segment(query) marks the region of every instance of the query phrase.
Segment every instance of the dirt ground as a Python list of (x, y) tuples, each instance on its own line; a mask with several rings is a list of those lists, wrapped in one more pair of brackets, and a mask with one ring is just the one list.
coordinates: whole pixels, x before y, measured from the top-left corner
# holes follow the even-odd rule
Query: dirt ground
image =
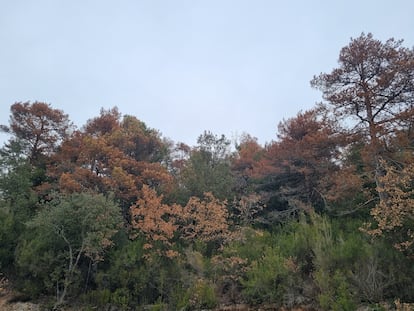
[(15, 296), (15, 295), (9, 292), (0, 289), (0, 310), (3, 311), (41, 311), (40, 306), (37, 305), (29, 302), (14, 302)]
[(40, 311), (40, 306), (34, 304), (29, 302), (23, 302), (15, 301), (17, 296), (13, 293), (9, 287), (8, 280), (0, 272), (0, 311)]

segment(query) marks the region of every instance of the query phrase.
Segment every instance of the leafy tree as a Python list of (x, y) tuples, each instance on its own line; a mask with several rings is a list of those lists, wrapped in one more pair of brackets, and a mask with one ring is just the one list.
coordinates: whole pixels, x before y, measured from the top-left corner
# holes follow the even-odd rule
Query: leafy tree
[(36, 193), (32, 190), (34, 175), (33, 170), (27, 158), (25, 157), (22, 144), (17, 140), (12, 140), (0, 150), (0, 244), (2, 245), (0, 253), (0, 267), (3, 272), (13, 273), (14, 268), (14, 257), (15, 249), (21, 234), (25, 231), (24, 223), (33, 217), (36, 210), (36, 204), (38, 200)]
[(22, 273), (35, 278), (43, 278), (43, 286), (50, 291), (55, 287), (56, 295), (56, 305), (62, 304), (71, 288), (75, 286), (77, 276), (81, 262), (85, 260), (95, 263), (104, 260), (104, 251), (112, 245), (112, 237), (120, 227), (120, 216), (118, 207), (111, 198), (107, 198), (102, 195), (93, 195), (85, 193), (66, 196), (57, 196), (50, 202), (45, 204), (37, 214), (27, 225), (31, 233), (21, 244), (18, 250), (18, 263)]
[(235, 190), (241, 195), (246, 195), (255, 190), (252, 186), (252, 184), (256, 179), (261, 177), (263, 173), (267, 168), (264, 166), (263, 157), (266, 150), (258, 143), (257, 138), (252, 137), (248, 134), (241, 135), (240, 142), (236, 146), (236, 152), (234, 156), (231, 160), (231, 169), (235, 176)]
[(137, 161), (143, 161), (153, 163), (160, 163), (164, 161), (168, 151), (166, 143), (161, 139), (161, 135), (157, 130), (150, 128), (143, 122), (139, 120), (135, 117), (126, 115), (123, 118), (118, 129), (111, 134), (110, 143), (112, 144), (121, 150), (127, 155)]
[(256, 164), (257, 175), (261, 177), (260, 185), (258, 189), (267, 193), (267, 208), (263, 209), (262, 222), (269, 223), (279, 221), (296, 214), (299, 210), (311, 206), (319, 210), (323, 210), (328, 207), (325, 198), (330, 188), (330, 178), (339, 170), (338, 161), (340, 153), (340, 148), (343, 144), (343, 137), (323, 109), (318, 107), (311, 110), (298, 113), (296, 117), (284, 121), (279, 124), (278, 140), (268, 145), (260, 161), (260, 165)]
[(226, 139), (224, 135), (220, 137), (209, 132), (204, 132), (204, 134), (199, 136), (196, 147), (191, 150), (190, 155), (184, 166), (181, 170), (179, 178), (179, 184), (181, 188), (186, 194), (186, 199), (192, 196), (202, 197), (205, 192), (210, 192), (216, 197), (220, 199), (226, 199), (231, 195), (233, 183), (233, 177), (231, 173), (230, 158), (230, 153), (229, 149), (230, 141)]
[[(3, 202), (8, 204), (13, 209), (13, 213), (28, 213), (22, 207), (22, 201), (28, 199), (32, 196), (33, 175), (34, 172), (27, 158), (25, 157), (23, 147), (21, 142), (16, 140), (17, 141), (11, 141), (2, 148), (0, 150), (0, 198)], [(30, 217), (31, 213), (25, 216)]]
[[(402, 47), (402, 41), (390, 39), (383, 43), (373, 38), (372, 34), (363, 34), (357, 38), (351, 40), (350, 44), (340, 50), (339, 61), (339, 66), (330, 73), (323, 73), (313, 78), (311, 82), (312, 86), (322, 91), (323, 97), (336, 115), (355, 124), (354, 130), (364, 134), (369, 147), (368, 152), (369, 157), (375, 170), (375, 181), (380, 188), (380, 177), (384, 175), (384, 169), (381, 165), (380, 159), (384, 156), (389, 138), (406, 123), (411, 122), (414, 114), (414, 50)], [(384, 199), (386, 195), (380, 192), (380, 199)]]
[(346, 144), (341, 151), (341, 156), (338, 163), (340, 168), (329, 176), (329, 189), (325, 196), (327, 203), (328, 210), (332, 216), (339, 216), (352, 215), (352, 217), (360, 217), (364, 218), (369, 217), (369, 208), (373, 206), (376, 200), (375, 185), (369, 166), (364, 159), (366, 156), (365, 152), (366, 146), (362, 141), (355, 140), (355, 134), (347, 137)]
[(179, 176), (190, 156), (191, 152), (191, 147), (184, 143), (176, 143), (172, 148), (170, 152), (171, 162), (171, 170), (175, 176)]
[(131, 225), (133, 232), (133, 239), (140, 235), (145, 237), (147, 242), (146, 249), (150, 249), (154, 248), (159, 253), (164, 256), (171, 258), (178, 256), (177, 252), (174, 248), (174, 243), (179, 239), (189, 241), (193, 243), (197, 241), (214, 244), (213, 247), (222, 245), (230, 236), (230, 231), (228, 221), (228, 214), (226, 202), (215, 198), (211, 193), (205, 193), (203, 199), (192, 196), (184, 207), (176, 204), (169, 205), (162, 202), (164, 196), (156, 194), (156, 191), (144, 185), (142, 191), (142, 196), (135, 204), (130, 207), (131, 219)]
[(120, 125), (120, 121), (122, 116), (117, 107), (107, 110), (101, 108), (100, 112), (100, 116), (95, 118), (89, 119), (84, 127), (84, 131), (94, 137), (105, 136), (106, 134), (110, 134), (115, 130), (119, 129)]
[(54, 109), (48, 104), (40, 102), (36, 102), (32, 103), (28, 102), (23, 103), (19, 102), (11, 105), (10, 127), (2, 126), (3, 130), (11, 133), (24, 144), (26, 154), (30, 160), (31, 164), (36, 164), (40, 159), (42, 155), (49, 155), (55, 151), (62, 140), (68, 136), (71, 125), (67, 115), (60, 110)]
[(298, 113), (296, 117), (280, 123), (278, 129), (278, 135), (279, 141), (269, 147), (269, 156), (271, 161), (275, 162), (276, 169), (288, 178), (294, 179), (282, 186), (289, 196), (314, 205), (315, 206), (321, 206), (323, 199), (321, 194), (326, 192), (325, 186), (326, 178), (332, 175), (339, 168), (336, 164), (339, 158), (341, 145), (343, 145), (343, 139), (339, 131), (321, 108), (314, 109)]
[[(170, 206), (166, 204), (162, 203), (163, 197), (157, 195), (156, 191), (144, 184), (142, 191), (142, 197), (138, 199), (136, 203), (130, 207), (131, 219), (131, 226), (133, 230), (144, 235), (147, 241), (145, 248), (149, 249), (153, 248), (155, 243), (161, 243), (160, 251), (168, 257), (174, 257), (178, 255), (177, 252), (172, 249), (172, 241), (178, 228), (177, 221), (177, 217), (181, 212), (179, 206), (175, 205)], [(134, 234), (135, 238), (138, 234)]]
[(147, 128), (144, 123), (134, 117), (125, 116), (121, 122), (119, 112), (115, 108), (109, 111), (101, 110), (101, 116), (88, 121), (83, 131), (77, 131), (61, 145), (59, 152), (53, 157), (53, 165), (49, 166), (48, 174), (54, 179), (58, 189), (64, 192), (94, 191), (100, 193), (113, 192), (116, 198), (120, 200), (125, 216), (128, 212), (128, 208), (139, 198), (142, 185), (146, 184), (160, 191), (168, 191), (171, 186), (172, 178), (161, 160), (164, 149), (164, 145), (157, 132)]
[(150, 128), (143, 122), (133, 116), (125, 115), (123, 118), (117, 107), (107, 110), (101, 108), (100, 116), (90, 119), (84, 127), (83, 133), (93, 137), (103, 137), (107, 138), (110, 145), (117, 148), (129, 157), (137, 161), (154, 162), (160, 162), (164, 160), (167, 149), (162, 140), (158, 131)]
[(232, 162), (234, 170), (239, 171), (244, 174), (249, 176), (252, 175), (253, 170), (257, 164), (262, 158), (264, 152), (264, 148), (258, 143), (257, 138), (253, 137), (248, 134), (243, 134), (240, 139), (236, 146), (237, 153), (235, 157), (233, 158)]
[(192, 241), (197, 239), (206, 242), (213, 242), (220, 245), (228, 239), (230, 231), (228, 221), (228, 212), (226, 206), (227, 203), (214, 197), (212, 193), (204, 193), (204, 200), (196, 197), (191, 197), (183, 210), (182, 217), (183, 224), (181, 229), (183, 234), (183, 238)]
[(370, 234), (374, 236), (386, 235), (394, 239), (396, 248), (409, 254), (413, 254), (414, 234), (414, 190), (413, 186), (414, 174), (414, 165), (410, 164), (402, 168), (394, 167), (388, 164), (384, 160), (382, 164), (387, 170), (386, 174), (380, 178), (380, 183), (386, 189), (379, 189), (380, 192), (388, 193), (386, 200), (382, 200), (370, 211), (375, 223), (366, 224), (365, 230)]

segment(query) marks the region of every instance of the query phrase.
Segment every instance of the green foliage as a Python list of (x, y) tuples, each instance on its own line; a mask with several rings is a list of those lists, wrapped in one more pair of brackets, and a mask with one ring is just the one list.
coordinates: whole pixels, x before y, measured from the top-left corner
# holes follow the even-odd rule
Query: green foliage
[(4, 272), (12, 273), (14, 269), (14, 261), (15, 251), (20, 235), (24, 232), (25, 228), (24, 223), (33, 216), (36, 209), (37, 198), (36, 194), (32, 191), (33, 179), (33, 169), (23, 155), (22, 143), (17, 141), (12, 141), (0, 150), (0, 246), (0, 268)]
[(250, 262), (256, 260), (258, 260), (261, 256), (263, 251), (267, 246), (272, 244), (273, 237), (270, 232), (266, 231), (256, 230), (252, 228), (247, 227), (245, 228), (241, 228), (240, 231), (241, 236), (230, 243), (227, 247), (223, 249), (223, 256), (229, 257), (232, 256), (238, 256), (242, 258), (246, 259)]
[[(67, 299), (80, 297), (80, 302), (87, 310), (197, 310), (214, 308), (219, 304), (247, 302), (254, 305), (271, 303), (288, 309), (300, 305), (311, 305), (322, 310), (356, 310), (360, 304), (378, 306), (385, 300), (394, 301), (397, 296), (403, 301), (414, 301), (414, 266), (410, 257), (396, 251), (391, 245), (396, 242), (389, 235), (373, 240), (359, 230), (377, 196), (375, 180), (368, 172), (373, 170), (365, 142), (360, 136), (352, 136), (352, 141), (342, 140), (342, 132), (332, 120), (327, 110), (315, 109), (280, 124), (278, 140), (262, 148), (253, 138), (237, 156), (230, 153), (230, 142), (225, 137), (206, 132), (199, 137), (196, 148), (180, 145), (181, 156), (169, 164), (168, 141), (162, 140), (159, 133), (132, 116), (124, 117), (114, 108), (89, 121), (82, 131), (77, 132), (59, 146), (66, 133), (41, 132), (44, 145), (30, 146), (31, 140), (17, 135), (0, 150), (0, 273), (12, 280), (15, 287), (30, 297), (57, 297), (55, 307)], [(120, 215), (121, 208), (129, 211), (130, 201), (143, 198), (143, 184), (168, 199), (165, 213), (150, 226), (157, 230), (184, 210), (178, 203), (185, 204), (190, 196), (203, 197), (205, 192), (212, 192), (214, 197), (232, 202), (218, 211), (235, 222), (218, 223), (217, 218), (196, 217), (208, 212), (218, 216), (210, 204), (203, 211), (198, 204), (186, 211), (186, 221), (177, 221), (168, 235), (168, 252), (163, 252), (163, 235), (155, 239), (141, 233), (147, 224), (141, 213), (134, 216), (143, 221), (135, 223), (138, 235), (131, 238), (131, 214)], [(390, 150), (402, 150), (408, 146), (404, 141), (406, 133), (396, 133), (388, 142)], [(19, 122), (14, 123), (16, 129), (34, 137), (28, 122), (19, 127)], [(101, 189), (102, 195), (86, 193), (62, 194), (85, 190)], [(222, 229), (218, 239), (209, 230), (221, 225)], [(106, 191), (113, 188), (118, 198), (117, 204)], [(400, 161), (412, 160), (411, 152), (405, 152)], [(409, 178), (404, 189), (410, 194), (412, 182)], [(63, 127), (66, 131), (66, 115), (60, 114)], [(176, 176), (176, 191), (172, 190), (172, 175)], [(160, 203), (155, 200), (154, 211), (160, 211)], [(63, 193), (49, 193), (51, 188), (58, 189)], [(50, 187), (46, 180), (57, 183)], [(50, 106), (40, 105), (50, 112)], [(139, 206), (152, 215), (148, 208)]]
[(210, 132), (205, 132), (198, 139), (198, 146), (191, 151), (190, 156), (181, 173), (180, 180), (183, 186), (182, 190), (185, 194), (187, 200), (190, 196), (203, 197), (205, 192), (212, 192), (215, 197), (219, 199), (231, 198), (231, 192), (234, 181), (231, 172), (229, 147), (230, 143), (223, 134), (220, 138)]
[(127, 310), (130, 303), (131, 303), (130, 299), (130, 294), (128, 290), (124, 288), (117, 288), (111, 296), (111, 301), (122, 310)]
[[(376, 265), (371, 264), (372, 258), (381, 258), (380, 253), (383, 246), (370, 243), (363, 234), (355, 230), (361, 222), (351, 220), (345, 226), (341, 221), (340, 225), (316, 214), (301, 215), (300, 221), (293, 221), (283, 226), (276, 228), (272, 234), (245, 230), (244, 239), (232, 243), (223, 250), (223, 258), (219, 261), (222, 266), (226, 263), (225, 258), (234, 261), (236, 257), (248, 262), (247, 268), (243, 265), (238, 267), (245, 273), (239, 271), (237, 278), (242, 280), (244, 298), (251, 303), (273, 302), (278, 303), (291, 307), (297, 304), (308, 303), (317, 303), (324, 309), (329, 309), (328, 305), (336, 310), (354, 310), (357, 301), (379, 301), (384, 297), (383, 293), (389, 288), (389, 281), (398, 275), (397, 271), (392, 271), (393, 262), (391, 258), (382, 262), (378, 261)], [(221, 276), (215, 276), (218, 281), (229, 277), (229, 271), (223, 268), (213, 270)], [(401, 262), (402, 256), (396, 261)], [(368, 278), (373, 276), (373, 272), (375, 279)]]
[(168, 310), (166, 304), (162, 302), (160, 302), (149, 306), (148, 310), (151, 311), (163, 311)]
[(40, 228), (36, 230), (31, 230), (31, 233), (25, 233), (16, 251), (16, 263), (21, 280), (18, 285), (21, 291), (30, 296), (35, 297), (42, 293), (51, 294), (54, 292), (55, 285), (61, 280), (66, 266), (66, 262), (63, 257), (61, 252), (57, 251), (64, 246), (58, 244), (57, 240), (42, 238), (47, 234)]
[(189, 297), (190, 298), (189, 303), (191, 309), (204, 309), (208, 308), (209, 309), (214, 308), (217, 304), (217, 299), (215, 294), (215, 290), (214, 286), (207, 281), (202, 279), (198, 279), (194, 285), (194, 286), (189, 289), (190, 292)]
[(346, 276), (347, 270), (353, 268), (352, 263), (356, 261), (356, 256), (363, 254), (362, 244), (345, 243), (341, 237), (339, 232), (335, 232), (330, 221), (315, 214), (311, 215), (310, 232), (312, 235), (312, 243), (311, 245), (314, 256), (313, 260), (314, 270), (313, 274), (315, 285), (319, 292), (318, 296), (318, 301), (321, 307), (325, 310), (355, 310), (354, 298), (355, 298), (353, 289), (349, 279)]
[(170, 309), (177, 310), (191, 310), (190, 305), (190, 296), (191, 294), (187, 286), (183, 286), (182, 284), (179, 285), (174, 287), (170, 294), (169, 305)]
[(280, 302), (285, 292), (284, 285), (288, 272), (285, 266), (285, 258), (281, 256), (279, 248), (273, 248), (269, 247), (264, 250), (260, 259), (252, 262), (250, 269), (246, 272), (246, 279), (243, 283), (244, 287), (244, 294), (248, 301), (255, 304), (267, 302)]
[(111, 303), (111, 293), (109, 289), (101, 289), (99, 290), (91, 290), (85, 294), (81, 295), (80, 299), (83, 304), (85, 304), (94, 306), (103, 307)]
[(320, 294), (318, 296), (318, 301), (323, 310), (348, 311), (355, 310), (356, 307), (354, 301), (353, 296), (351, 291), (347, 280), (343, 274), (337, 269), (332, 276), (323, 270), (318, 270), (315, 274), (315, 281), (318, 286), (320, 290)]
[[(50, 293), (57, 292), (57, 303), (62, 303), (69, 289), (76, 292), (76, 288), (81, 287), (81, 281), (87, 279), (79, 269), (80, 265), (86, 261), (97, 262), (103, 260), (104, 252), (112, 243), (111, 238), (117, 230), (121, 220), (118, 206), (112, 200), (101, 195), (92, 195), (86, 193), (82, 194), (74, 194), (70, 196), (58, 196), (48, 203), (44, 203), (36, 215), (27, 225), (28, 229), (17, 249), (17, 262), (21, 276), (25, 275), (27, 280), (37, 283), (40, 288)], [(31, 286), (26, 285), (21, 288), (24, 290)], [(31, 292), (27, 294), (35, 294)]]
[(161, 256), (154, 251), (153, 253), (143, 248), (146, 242), (143, 238), (138, 238), (133, 240), (129, 240), (124, 231), (119, 233), (116, 240), (117, 246), (108, 253), (106, 261), (100, 264), (100, 270), (97, 274), (95, 280), (97, 290), (102, 291), (109, 291), (111, 304), (116, 305), (122, 308), (126, 307), (133, 308), (139, 305), (167, 304), (172, 306), (185, 305), (183, 298), (187, 293), (184, 287), (181, 273), (182, 271), (178, 261)]
[(9, 212), (16, 216), (16, 221), (21, 222), (21, 223), (29, 219), (35, 213), (34, 205), (37, 201), (37, 197), (32, 190), (33, 180), (36, 179), (37, 168), (31, 166), (28, 160), (23, 154), (22, 143), (18, 141), (12, 141), (1, 149), (0, 150), (0, 198), (1, 206), (8, 209)]
[(16, 242), (18, 236), (14, 229), (15, 225), (14, 219), (12, 214), (8, 211), (0, 207), (0, 244), (2, 245), (0, 249), (0, 271), (5, 271), (3, 270), (12, 265), (14, 258), (14, 250)]
[[(122, 241), (118, 241), (117, 247), (109, 251), (107, 256), (107, 260), (101, 264), (101, 270), (96, 277), (97, 286), (112, 289), (116, 289), (110, 284), (116, 284), (116, 287), (123, 287), (127, 288), (132, 287), (138, 288), (140, 287), (144, 288), (144, 284), (146, 280), (145, 275), (145, 269), (143, 269), (145, 252), (143, 246), (145, 241), (142, 239), (136, 239), (132, 241), (127, 239), (123, 240), (126, 237), (121, 237)], [(138, 281), (143, 278), (143, 283)]]

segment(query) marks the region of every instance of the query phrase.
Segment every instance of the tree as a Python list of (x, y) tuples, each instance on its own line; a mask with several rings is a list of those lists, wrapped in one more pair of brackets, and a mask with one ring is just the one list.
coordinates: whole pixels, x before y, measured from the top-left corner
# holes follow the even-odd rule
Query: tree
[(163, 196), (157, 195), (156, 191), (144, 184), (142, 191), (141, 190), (142, 197), (138, 199), (136, 203), (130, 207), (131, 219), (131, 226), (134, 232), (138, 232), (133, 234), (134, 238), (141, 234), (145, 237), (147, 242), (144, 247), (147, 249), (152, 249), (158, 243), (158, 251), (170, 258), (177, 256), (179, 254), (172, 249), (172, 241), (177, 230), (178, 229), (177, 218), (181, 213), (181, 207), (174, 204), (172, 206), (162, 203)]
[(174, 244), (177, 240), (193, 242), (197, 240), (218, 245), (222, 245), (229, 237), (230, 229), (229, 231), (227, 203), (216, 198), (210, 193), (205, 193), (202, 199), (194, 196), (190, 198), (184, 207), (176, 204), (170, 205), (163, 203), (163, 196), (158, 194), (152, 189), (144, 185), (140, 195), (142, 195), (135, 204), (130, 207), (132, 236), (134, 238), (140, 235), (144, 236), (147, 242), (145, 246), (146, 249), (152, 249), (164, 256), (171, 258), (175, 257), (179, 254), (174, 249)]
[(185, 168), (190, 156), (191, 152), (191, 147), (184, 143), (180, 142), (178, 143), (171, 143), (170, 146), (169, 158), (168, 162), (169, 166), (169, 170), (176, 179), (177, 183), (178, 182), (182, 172)]
[(29, 158), (31, 163), (34, 164), (39, 161), (41, 155), (49, 155), (55, 152), (60, 142), (68, 136), (71, 125), (67, 115), (60, 110), (54, 109), (48, 104), (40, 102), (36, 102), (32, 103), (28, 102), (23, 103), (19, 102), (11, 105), (10, 127), (3, 126), (3, 130), (10, 132), (18, 139), (25, 143), (26, 149), (26, 154)]
[(158, 132), (147, 128), (145, 124), (134, 117), (128, 116), (121, 118), (117, 108), (108, 111), (101, 110), (101, 116), (88, 121), (83, 131), (77, 131), (64, 141), (59, 150), (53, 157), (53, 165), (49, 166), (48, 173), (60, 191), (67, 192), (94, 191), (99, 193), (114, 192), (116, 198), (120, 200), (123, 209), (126, 215), (131, 204), (135, 203), (139, 196), (142, 186), (145, 184), (162, 191), (168, 191), (173, 179), (162, 162), (162, 155), (164, 151), (164, 146)]
[(100, 112), (100, 116), (95, 118), (89, 119), (84, 127), (84, 131), (92, 136), (96, 137), (103, 136), (107, 134), (111, 134), (115, 130), (119, 129), (120, 125), (120, 121), (122, 116), (117, 107), (112, 107), (114, 108), (106, 110), (101, 108)]
[(165, 142), (161, 139), (161, 135), (157, 130), (150, 128), (143, 122), (133, 116), (125, 115), (122, 120), (118, 129), (111, 134), (110, 143), (122, 150), (127, 155), (137, 161), (142, 161), (154, 163), (156, 162), (160, 163), (164, 161), (167, 154), (168, 149)]
[[(381, 165), (381, 159), (385, 152), (388, 139), (407, 122), (411, 122), (414, 114), (414, 50), (402, 47), (402, 40), (398, 41), (390, 39), (383, 43), (373, 38), (372, 34), (363, 34), (359, 37), (351, 40), (350, 44), (342, 49), (339, 56), (339, 66), (330, 73), (322, 73), (311, 81), (312, 86), (322, 91), (324, 100), (332, 107), (335, 114), (349, 121), (356, 120), (355, 130), (364, 133), (368, 143), (370, 158), (375, 169), (375, 180), (378, 187), (382, 188), (380, 177), (384, 175), (384, 169)], [(384, 199), (385, 194), (379, 193), (380, 199)]]
[(236, 152), (231, 161), (231, 169), (235, 177), (235, 189), (238, 195), (247, 195), (254, 190), (252, 186), (254, 180), (259, 177), (259, 179), (267, 168), (263, 166), (263, 156), (265, 153), (265, 149), (258, 143), (257, 138), (251, 137), (248, 133), (241, 136), (239, 143), (236, 146)]
[(268, 206), (263, 212), (272, 212), (272, 215), (267, 215), (263, 220), (271, 220), (273, 215), (279, 221), (285, 217), (294, 214), (304, 206), (311, 206), (320, 210), (327, 208), (325, 198), (329, 190), (329, 177), (335, 174), (339, 168), (337, 163), (343, 141), (340, 133), (321, 107), (306, 111), (298, 113), (296, 117), (280, 122), (278, 129), (278, 139), (267, 146), (261, 161), (263, 165), (257, 166), (261, 176), (260, 189), (270, 194)]
[(195, 197), (191, 197), (183, 210), (181, 222), (183, 220), (182, 230), (184, 239), (193, 240), (198, 239), (205, 242), (214, 242), (219, 244), (217, 245), (222, 245), (229, 236), (229, 227), (228, 220), (227, 203), (218, 199), (211, 193), (205, 193), (203, 199)]
[(261, 162), (265, 149), (258, 143), (257, 138), (253, 137), (248, 134), (241, 135), (240, 142), (236, 145), (237, 152), (236, 156), (232, 160), (232, 170), (236, 171), (240, 177), (248, 178), (254, 176), (254, 173), (259, 173), (260, 169), (258, 167), (261, 163)]
[(383, 161), (382, 165), (387, 169), (386, 174), (380, 178), (380, 183), (385, 189), (378, 189), (379, 192), (387, 193), (387, 200), (381, 200), (371, 211), (374, 221), (366, 224), (364, 230), (373, 236), (381, 236), (385, 235), (391, 237), (395, 241), (394, 246), (401, 251), (405, 251), (410, 254), (413, 254), (414, 236), (414, 164), (412, 163), (402, 168), (390, 165)]
[(24, 154), (24, 148), (21, 142), (13, 139), (0, 150), (0, 243), (2, 246), (0, 252), (0, 268), (4, 274), (14, 272), (14, 257), (16, 246), (21, 235), (25, 230), (25, 223), (35, 214), (38, 198), (32, 187), (33, 185), (34, 173), (29, 161)]
[(94, 263), (104, 260), (104, 251), (112, 245), (112, 237), (119, 229), (121, 220), (119, 209), (112, 199), (101, 195), (93, 195), (84, 193), (67, 196), (59, 196), (43, 206), (38, 213), (27, 225), (31, 233), (20, 245), (18, 249), (18, 263), (21, 271), (36, 278), (43, 278), (44, 286), (51, 291), (55, 285), (56, 295), (56, 305), (62, 304), (73, 285), (82, 259)]
[(229, 197), (231, 193), (233, 184), (233, 177), (231, 173), (230, 160), (230, 154), (229, 149), (230, 141), (226, 139), (224, 135), (220, 137), (209, 132), (204, 132), (204, 134), (199, 136), (196, 147), (191, 150), (190, 155), (180, 171), (179, 179), (179, 183), (186, 195), (187, 199), (192, 196), (202, 197), (205, 192), (212, 192), (214, 196), (220, 199), (225, 199)]

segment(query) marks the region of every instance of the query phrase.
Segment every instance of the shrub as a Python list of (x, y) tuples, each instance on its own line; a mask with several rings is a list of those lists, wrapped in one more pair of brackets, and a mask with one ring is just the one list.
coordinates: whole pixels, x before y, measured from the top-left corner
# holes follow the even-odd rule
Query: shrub
[(251, 266), (246, 275), (246, 279), (242, 283), (244, 287), (243, 293), (248, 302), (255, 304), (266, 302), (267, 303), (280, 302), (283, 298), (285, 291), (285, 282), (287, 277), (288, 271), (285, 264), (286, 259), (280, 255), (280, 250), (277, 248), (267, 247), (264, 251), (262, 257), (258, 260), (253, 261)]
[(208, 281), (204, 279), (198, 279), (194, 285), (189, 290), (189, 306), (192, 310), (197, 309), (195, 310), (203, 309), (207, 308), (208, 309), (214, 308), (217, 304), (217, 299), (214, 286)]

